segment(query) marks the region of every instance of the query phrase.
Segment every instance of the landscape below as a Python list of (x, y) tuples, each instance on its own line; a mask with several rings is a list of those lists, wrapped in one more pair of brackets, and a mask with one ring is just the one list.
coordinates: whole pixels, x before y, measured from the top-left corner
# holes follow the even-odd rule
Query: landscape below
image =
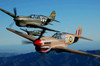
[[(33, 52), (25, 54), (19, 54), (21, 55), (14, 54), (7, 56), (6, 54), (6, 56), (3, 54), (5, 57), (1, 56), (3, 57), (0, 57), (0, 66), (100, 66), (100, 58), (89, 57), (87, 56), (80, 55), (69, 53), (61, 52), (63, 53), (57, 53), (54, 51), (51, 52), (47, 54), (43, 53), (43, 54), (37, 52)], [(92, 54), (95, 54), (100, 55), (100, 50), (92, 50), (90, 51), (85, 51)]]

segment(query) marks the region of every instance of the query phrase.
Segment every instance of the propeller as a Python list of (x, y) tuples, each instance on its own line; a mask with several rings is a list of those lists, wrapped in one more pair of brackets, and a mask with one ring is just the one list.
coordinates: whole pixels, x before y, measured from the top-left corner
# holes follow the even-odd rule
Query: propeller
[(17, 12), (16, 8), (12, 9), (14, 10), (15, 17), (17, 17)]

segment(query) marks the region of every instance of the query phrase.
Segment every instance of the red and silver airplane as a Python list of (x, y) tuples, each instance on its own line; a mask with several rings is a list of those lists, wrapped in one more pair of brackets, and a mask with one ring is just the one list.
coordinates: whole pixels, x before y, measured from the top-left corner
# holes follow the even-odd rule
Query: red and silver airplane
[(51, 37), (46, 37), (42, 36), (45, 31), (44, 28), (42, 32), (41, 31), (41, 36), (40, 34), (39, 38), (36, 38), (21, 32), (13, 29), (7, 28), (6, 29), (12, 32), (25, 38), (33, 42), (33, 46), (34, 45), (37, 52), (44, 53), (48, 53), (50, 51), (55, 50), (59, 52), (68, 52), (72, 53), (77, 54), (88, 56), (99, 58), (100, 58), (100, 56), (99, 55), (95, 55), (80, 51), (67, 48), (67, 46), (79, 41), (81, 39), (89, 40), (90, 41), (94, 41), (92, 40), (81, 36), (82, 30), (80, 25), (78, 28), (79, 29), (77, 29), (75, 34), (65, 33), (59, 33), (61, 32), (56, 33)]

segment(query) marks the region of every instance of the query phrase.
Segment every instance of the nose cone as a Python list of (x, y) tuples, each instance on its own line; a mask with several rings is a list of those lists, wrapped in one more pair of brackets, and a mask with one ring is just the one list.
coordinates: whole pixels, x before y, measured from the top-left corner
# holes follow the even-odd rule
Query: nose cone
[(36, 40), (33, 44), (40, 46), (42, 46), (42, 44), (41, 40)]

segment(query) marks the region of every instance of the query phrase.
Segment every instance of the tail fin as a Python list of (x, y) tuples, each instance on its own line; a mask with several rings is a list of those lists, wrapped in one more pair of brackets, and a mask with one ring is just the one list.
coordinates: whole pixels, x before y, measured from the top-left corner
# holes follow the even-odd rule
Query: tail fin
[(76, 31), (75, 35), (81, 36), (82, 32), (82, 27), (80, 25)]
[(75, 37), (77, 36), (81, 36), (82, 32), (82, 27), (80, 25), (77, 30), (76, 30), (74, 43), (80, 40), (80, 37)]
[(53, 20), (51, 21), (55, 20), (56, 13), (54, 12), (56, 11), (52, 11), (51, 16), (50, 14), (49, 19)]

